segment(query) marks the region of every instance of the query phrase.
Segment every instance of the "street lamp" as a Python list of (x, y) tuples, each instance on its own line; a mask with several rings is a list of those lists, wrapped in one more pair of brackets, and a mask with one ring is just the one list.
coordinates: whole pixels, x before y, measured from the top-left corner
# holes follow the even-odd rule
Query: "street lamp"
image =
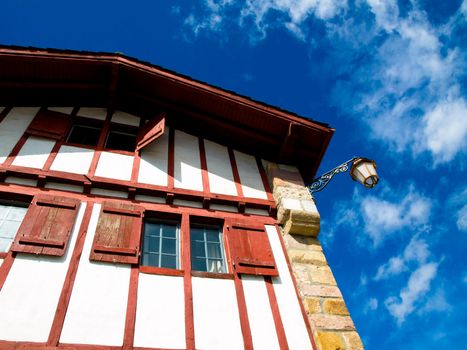
[(352, 163), (350, 174), (353, 180), (357, 181), (367, 188), (373, 188), (377, 183), (379, 178), (376, 172), (376, 163), (372, 160), (366, 158), (354, 157), (353, 158), (345, 162), (317, 178), (309, 185), (307, 187), (310, 193), (318, 192), (324, 189), (330, 181), (336, 174), (345, 172), (349, 169), (349, 164)]

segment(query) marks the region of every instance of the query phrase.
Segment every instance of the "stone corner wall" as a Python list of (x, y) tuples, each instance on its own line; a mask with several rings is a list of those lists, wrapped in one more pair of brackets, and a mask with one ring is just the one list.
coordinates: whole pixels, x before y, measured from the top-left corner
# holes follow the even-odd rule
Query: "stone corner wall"
[(362, 350), (363, 346), (346, 306), (344, 300), (325, 257), (318, 237), (320, 226), (320, 217), (314, 201), (304, 184), (300, 174), (295, 167), (279, 165), (264, 161), (264, 167), (266, 171), (277, 206), (277, 214), (287, 252), (292, 268), (302, 302), (305, 308), (313, 333), (314, 340), (318, 350)]

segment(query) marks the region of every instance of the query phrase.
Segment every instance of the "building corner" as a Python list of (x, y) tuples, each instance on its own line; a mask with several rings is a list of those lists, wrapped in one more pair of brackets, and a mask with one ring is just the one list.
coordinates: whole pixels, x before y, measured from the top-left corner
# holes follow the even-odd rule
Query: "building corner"
[(320, 216), (313, 199), (306, 187), (299, 172), (295, 167), (279, 165), (264, 161), (264, 166), (277, 207), (277, 216), (287, 253), (296, 282), (298, 291), (312, 329), (313, 337), (318, 350), (362, 350), (363, 346), (361, 340), (345, 304), (345, 302), (324, 254), (318, 238), (320, 227)]

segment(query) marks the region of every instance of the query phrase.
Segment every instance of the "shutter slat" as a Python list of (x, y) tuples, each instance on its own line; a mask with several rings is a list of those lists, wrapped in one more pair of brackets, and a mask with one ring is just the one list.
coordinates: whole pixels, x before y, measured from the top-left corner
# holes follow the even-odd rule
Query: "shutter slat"
[(255, 223), (251, 223), (251, 228), (248, 223), (237, 224), (237, 223), (228, 224), (228, 237), (231, 254), (233, 258), (234, 269), (240, 274), (244, 274), (270, 276), (278, 276), (278, 272), (269, 242), (269, 240), (264, 228)]
[(160, 115), (154, 118), (147, 123), (141, 130), (138, 134), (137, 137), (136, 151), (140, 151), (140, 150), (148, 145), (164, 134), (165, 130), (165, 114), (161, 113)]
[(70, 124), (70, 117), (66, 115), (59, 113), (51, 111), (45, 110), (41, 110), (35, 117), (31, 123), (26, 131), (26, 133), (33, 135), (55, 139), (60, 139), (65, 136)]
[(77, 213), (79, 200), (65, 197), (45, 195), (38, 195), (33, 200), (21, 224), (14, 242), (12, 246), (12, 251), (24, 253), (57, 256), (64, 256), (71, 232)]
[(98, 222), (90, 257), (90, 260), (108, 262), (134, 264), (138, 263), (143, 209), (142, 208), (131, 204), (111, 202), (105, 202), (102, 207), (101, 213)]

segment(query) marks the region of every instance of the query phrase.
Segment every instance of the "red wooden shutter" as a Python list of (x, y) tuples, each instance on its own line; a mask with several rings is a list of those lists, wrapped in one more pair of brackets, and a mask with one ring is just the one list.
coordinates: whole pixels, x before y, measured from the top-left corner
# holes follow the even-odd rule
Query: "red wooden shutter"
[(29, 126), (26, 132), (29, 134), (44, 137), (55, 139), (61, 139), (66, 133), (68, 129), (70, 122), (70, 117), (64, 114), (56, 112), (45, 110), (47, 111), (41, 110), (35, 117)]
[(66, 250), (70, 234), (76, 217), (79, 204), (79, 200), (65, 197), (45, 195), (38, 195), (33, 200), (25, 216), (12, 245), (11, 251), (26, 253), (59, 256), (63, 256)]
[(154, 118), (149, 121), (141, 130), (138, 134), (137, 137), (136, 151), (140, 151), (144, 147), (151, 143), (158, 138), (164, 134), (165, 130), (165, 114), (161, 112), (161, 114)]
[(227, 223), (228, 237), (229, 245), (234, 266), (237, 273), (242, 274), (262, 275), (271, 276), (278, 276), (278, 272), (268, 238), (263, 226), (254, 225), (254, 224)]
[(143, 210), (141, 207), (125, 203), (105, 202), (104, 201), (98, 222), (90, 256), (90, 260), (132, 264), (137, 264), (139, 259), (140, 242)]

